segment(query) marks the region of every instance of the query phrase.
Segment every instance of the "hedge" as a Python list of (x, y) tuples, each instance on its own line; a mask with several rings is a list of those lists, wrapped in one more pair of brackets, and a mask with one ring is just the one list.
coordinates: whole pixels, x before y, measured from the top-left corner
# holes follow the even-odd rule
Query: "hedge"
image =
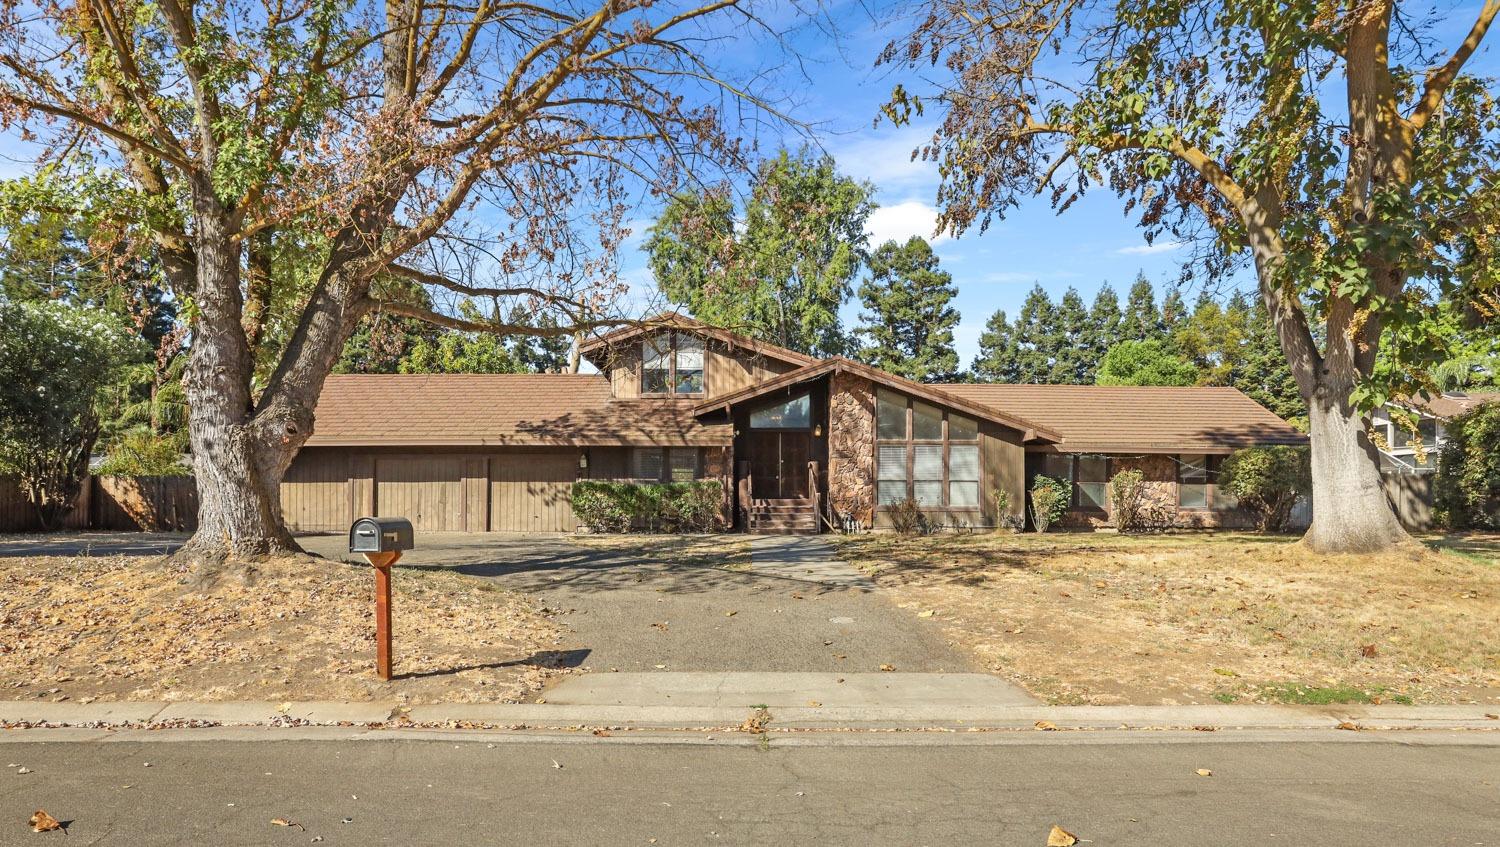
[(1445, 423), (1446, 438), (1439, 456), (1439, 468), (1435, 481), (1435, 511), (1439, 523), (1455, 530), (1500, 529), (1500, 404), (1490, 402)]
[(603, 533), (628, 531), (633, 528), (656, 532), (708, 532), (722, 530), (725, 525), (723, 510), (724, 494), (722, 484), (716, 480), (670, 483), (641, 483), (587, 480), (575, 482), (572, 488), (572, 508), (579, 522), (590, 531)]

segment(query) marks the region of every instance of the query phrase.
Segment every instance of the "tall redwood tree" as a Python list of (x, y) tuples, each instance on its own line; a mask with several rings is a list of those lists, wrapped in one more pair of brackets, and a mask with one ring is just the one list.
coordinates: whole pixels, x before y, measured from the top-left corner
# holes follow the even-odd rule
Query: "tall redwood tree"
[[(1422, 4), (1373, 0), (928, 0), (911, 35), (891, 44), (881, 58), (934, 76), (931, 96), (897, 89), (887, 113), (901, 122), (934, 108), (941, 119), (923, 155), (941, 162), (940, 225), (957, 232), (984, 225), (1032, 193), (1047, 193), (1061, 211), (1092, 187), (1112, 189), (1138, 217), (1148, 236), (1195, 242), (1201, 271), (1222, 276), (1249, 264), (1310, 414), (1314, 517), (1305, 542), (1320, 551), (1377, 551), (1407, 541), (1382, 490), (1375, 446), (1366, 433), (1365, 413), (1391, 393), (1423, 387), (1422, 360), (1438, 354), (1431, 318), (1434, 297), (1468, 298), (1500, 280), (1500, 174), (1500, 117), (1496, 81), (1472, 74), (1471, 61), (1500, 11), (1500, 0), (1472, 0), (1441, 16)], [(1389, 369), (1379, 359), (1383, 338), (1414, 360)]]
[[(741, 50), (732, 69), (715, 66), (726, 39), (749, 34), (772, 54), (783, 41), (740, 0), (664, 3), (635, 0), (439, 3), (428, 0), (63, 0), (44, 3), (0, 0), (0, 128), (42, 148), (40, 175), (109, 185), (110, 214), (156, 255), (191, 321), (191, 360), (185, 380), (194, 466), (201, 499), (199, 528), (183, 555), (208, 562), (296, 551), (280, 515), (278, 487), (296, 452), (313, 431), (315, 401), (344, 343), (361, 319), (376, 309), (465, 329), (569, 336), (617, 320), (614, 256), (632, 196), (676, 189), (685, 173), (743, 166), (740, 143), (724, 115), (778, 117), (745, 80), (764, 79)], [(257, 382), (252, 353), (265, 336), (279, 259), (313, 263), (308, 291), (296, 292), (284, 349)], [(474, 324), (428, 306), (431, 297), (402, 296), (413, 289), (521, 303), (551, 314), (552, 322)]]

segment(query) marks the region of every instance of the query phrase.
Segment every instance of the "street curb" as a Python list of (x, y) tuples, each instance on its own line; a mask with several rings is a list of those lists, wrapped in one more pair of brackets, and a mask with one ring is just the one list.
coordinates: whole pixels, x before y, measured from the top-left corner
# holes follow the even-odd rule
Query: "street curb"
[[(664, 730), (720, 730), (743, 727), (758, 711), (747, 707), (608, 706), (543, 704), (439, 704), (406, 706), (393, 702), (191, 702), (49, 703), (0, 700), (0, 728), (163, 729), (206, 727), (316, 727), (574, 730), (587, 727)], [(1067, 731), (1258, 730), (1500, 730), (1500, 710), (1492, 706), (1380, 706), (1358, 705), (1317, 707), (1260, 705), (1186, 706), (946, 706), (773, 708), (764, 712), (764, 720), (750, 725), (776, 731), (991, 730)]]

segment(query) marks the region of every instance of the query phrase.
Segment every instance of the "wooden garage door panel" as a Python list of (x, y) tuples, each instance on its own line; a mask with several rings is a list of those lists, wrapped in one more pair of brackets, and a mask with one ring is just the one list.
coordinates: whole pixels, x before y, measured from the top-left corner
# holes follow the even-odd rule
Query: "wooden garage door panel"
[(280, 492), (283, 515), (289, 529), (294, 532), (317, 531), (343, 531), (353, 519), (349, 513), (349, 461), (347, 452), (311, 449), (302, 451), (294, 460), (283, 481)]
[(382, 457), (375, 460), (376, 494), (376, 515), (384, 517), (404, 517), (412, 521), (414, 529), (421, 531), (461, 531), (465, 529), (465, 515), (463, 494), (461, 457), (421, 456), (417, 457)]
[(571, 486), (576, 477), (578, 458), (576, 453), (518, 453), (491, 457), (490, 463), (490, 530), (495, 531), (534, 532), (568, 532), (574, 529), (574, 519), (570, 501)]

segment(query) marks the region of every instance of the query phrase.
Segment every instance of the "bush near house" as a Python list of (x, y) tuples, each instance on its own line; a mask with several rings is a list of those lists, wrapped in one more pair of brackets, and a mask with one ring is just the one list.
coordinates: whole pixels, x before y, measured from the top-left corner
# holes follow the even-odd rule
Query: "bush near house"
[(1034, 478), (1030, 494), (1031, 504), (1030, 511), (1033, 523), (1038, 532), (1045, 533), (1051, 525), (1061, 520), (1067, 510), (1070, 491), (1068, 485), (1051, 477), (1039, 475)]
[(1297, 498), (1312, 491), (1309, 454), (1305, 448), (1278, 446), (1259, 448), (1248, 448), (1237, 451), (1224, 460), (1220, 470), (1219, 487), (1237, 498), (1240, 505), (1256, 514), (1258, 528), (1262, 531), (1282, 531), (1286, 529)]
[(1436, 517), (1442, 523), (1454, 529), (1500, 529), (1500, 404), (1489, 403), (1446, 422), (1446, 438), (1439, 457), (1439, 471), (1434, 481)]
[(1144, 528), (1144, 522), (1147, 489), (1144, 473), (1136, 468), (1119, 472), (1109, 482), (1110, 497), (1114, 513), (1113, 517), (1117, 529), (1122, 532), (1138, 531)]
[(592, 532), (624, 532), (634, 528), (664, 532), (708, 532), (724, 529), (722, 484), (714, 480), (674, 483), (646, 483), (587, 480), (575, 482), (572, 488), (572, 508), (579, 522)]

